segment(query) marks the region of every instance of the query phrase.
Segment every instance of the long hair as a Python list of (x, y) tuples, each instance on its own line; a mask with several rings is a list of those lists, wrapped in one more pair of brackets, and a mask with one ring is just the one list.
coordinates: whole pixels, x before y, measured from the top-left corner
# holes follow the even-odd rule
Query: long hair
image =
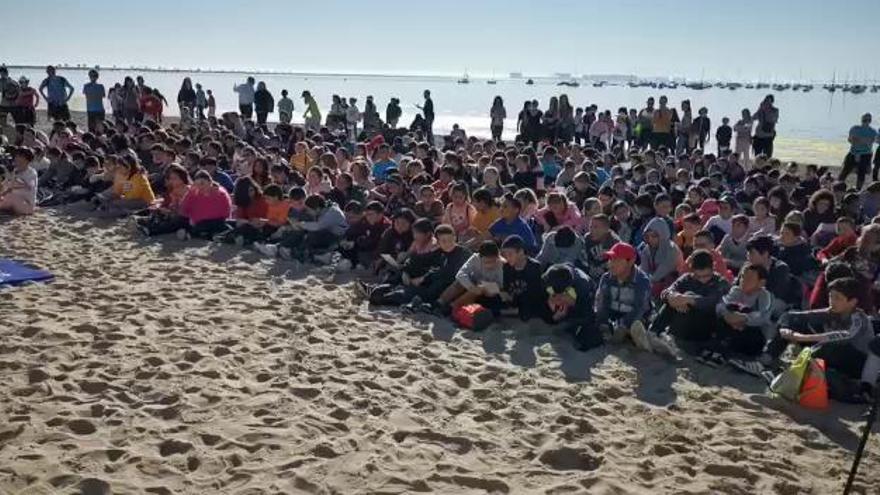
[[(233, 193), (233, 202), (236, 207), (241, 208), (246, 208), (250, 206), (254, 200), (262, 195), (262, 190), (252, 178), (248, 176), (244, 176), (236, 181)], [(255, 191), (254, 197), (251, 197), (251, 190)]]

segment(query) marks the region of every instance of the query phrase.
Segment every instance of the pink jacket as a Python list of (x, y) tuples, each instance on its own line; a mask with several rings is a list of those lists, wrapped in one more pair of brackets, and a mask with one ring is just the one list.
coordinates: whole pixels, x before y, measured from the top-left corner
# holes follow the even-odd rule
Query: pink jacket
[(200, 192), (194, 188), (191, 188), (184, 198), (180, 206), (180, 213), (188, 218), (191, 225), (208, 220), (223, 220), (228, 219), (231, 213), (231, 200), (229, 195), (224, 188), (214, 185), (211, 190), (205, 193)]
[[(555, 226), (566, 226), (570, 227), (577, 233), (582, 233), (586, 227), (583, 224), (583, 219), (581, 214), (577, 207), (570, 202), (561, 218), (555, 218)], [(549, 207), (545, 207), (538, 210), (535, 218), (543, 228), (545, 233), (550, 231), (553, 227), (550, 226), (546, 218), (550, 211)]]

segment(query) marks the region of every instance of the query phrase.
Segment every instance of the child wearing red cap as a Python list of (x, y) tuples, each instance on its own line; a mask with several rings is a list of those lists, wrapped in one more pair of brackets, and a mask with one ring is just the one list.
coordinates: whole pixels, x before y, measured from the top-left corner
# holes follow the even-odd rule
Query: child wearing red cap
[(596, 320), (602, 322), (599, 326), (612, 333), (612, 342), (621, 343), (628, 335), (639, 348), (650, 351), (652, 347), (643, 320), (649, 315), (651, 306), (650, 298), (651, 290), (651, 282), (648, 276), (639, 268), (635, 266), (637, 255), (635, 248), (629, 244), (620, 242), (613, 246), (606, 254), (608, 261), (608, 272), (602, 275), (596, 297)]

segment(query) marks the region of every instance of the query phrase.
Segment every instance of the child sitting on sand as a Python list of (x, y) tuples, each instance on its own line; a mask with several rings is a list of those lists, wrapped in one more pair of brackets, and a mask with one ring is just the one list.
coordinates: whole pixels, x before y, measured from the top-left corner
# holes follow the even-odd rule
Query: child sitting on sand
[(710, 252), (700, 248), (688, 258), (688, 273), (683, 274), (669, 287), (661, 293), (660, 300), (662, 304), (650, 327), (651, 333), (661, 335), (668, 330), (670, 334), (685, 341), (704, 342), (710, 338), (712, 327), (706, 323), (715, 320), (716, 306), (723, 296), (727, 294), (730, 287), (729, 282), (714, 270), (714, 258)]
[(460, 236), (459, 241), (464, 245), (470, 248), (478, 247), (482, 242), (491, 238), (489, 230), (492, 224), (500, 218), (500, 209), (497, 204), (495, 199), (488, 189), (480, 188), (475, 191), (473, 195), (473, 205), (475, 209), (475, 213), (472, 219), (470, 227)]
[(476, 211), (473, 205), (469, 202), (468, 189), (467, 185), (463, 182), (456, 182), (450, 188), (450, 203), (446, 206), (442, 222), (452, 226), (462, 243), (470, 239), (465, 235), (471, 227)]
[[(613, 342), (621, 343), (629, 336), (638, 348), (649, 351), (653, 350), (643, 322), (651, 312), (651, 282), (649, 276), (641, 269), (635, 266), (637, 252), (631, 245), (621, 242), (614, 245), (606, 254), (608, 261), (608, 272), (602, 275), (596, 293), (596, 318), (603, 332), (610, 334)], [(660, 222), (665, 224), (664, 220), (656, 219)]]
[(731, 227), (731, 232), (725, 235), (718, 247), (718, 251), (721, 253), (728, 268), (737, 273), (747, 260), (747, 251), (746, 246), (748, 238), (749, 218), (745, 215), (737, 215), (732, 218)]
[(212, 180), (210, 175), (206, 171), (202, 170), (195, 175), (193, 184), (184, 198), (179, 209), (180, 213), (188, 219), (188, 225), (178, 230), (177, 235), (178, 239), (185, 240), (195, 237), (212, 240), (214, 236), (225, 233), (228, 229), (227, 220), (230, 216), (232, 208), (232, 202), (226, 190)]
[(288, 223), (288, 216), (291, 205), (289, 201), (284, 198), (284, 193), (280, 186), (271, 183), (263, 191), (262, 197), (266, 204), (264, 217), (251, 219), (246, 222), (239, 223), (227, 237), (227, 240), (232, 240), (238, 246), (244, 246), (256, 242), (262, 241), (270, 237), (280, 228)]
[(500, 255), (500, 249), (494, 241), (485, 241), (479, 248), (478, 252), (472, 255), (456, 274), (455, 280), (439, 297), (437, 301), (437, 308), (441, 314), (447, 315), (457, 308), (469, 304), (478, 303), (496, 311), (501, 309), (500, 291), (503, 286), (503, 259)]
[[(502, 254), (506, 262), (503, 267), (503, 279), (504, 283), (500, 295), (502, 301), (512, 313), (524, 321), (534, 317), (540, 317), (545, 316), (545, 305), (539, 304), (545, 297), (542, 278), (543, 273), (541, 264), (526, 253), (524, 241), (517, 236), (510, 236), (504, 242), (501, 247)], [(571, 229), (565, 228), (572, 236), (576, 235)], [(557, 234), (564, 231), (560, 230)]]
[(30, 165), (34, 158), (33, 152), (29, 148), (21, 147), (13, 149), (13, 170), (7, 174), (0, 186), (0, 212), (10, 212), (17, 215), (29, 215), (35, 212), (38, 182), (37, 173)]
[(771, 323), (773, 297), (765, 288), (769, 272), (764, 266), (747, 263), (742, 268), (737, 284), (733, 286), (716, 306), (716, 312), (719, 319), (714, 325), (714, 335), (708, 349), (702, 355), (702, 359), (710, 364), (720, 364), (732, 354), (743, 356), (757, 356), (761, 351), (766, 341), (765, 336)]
[(521, 201), (511, 194), (507, 194), (504, 198), (501, 211), (501, 218), (492, 224), (489, 231), (493, 238), (498, 242), (502, 242), (508, 237), (512, 235), (517, 235), (525, 242), (527, 253), (537, 253), (537, 244), (534, 233), (529, 225), (521, 216), (523, 206)]
[(349, 226), (340, 243), (340, 250), (344, 259), (349, 260), (353, 269), (359, 265), (371, 267), (378, 257), (378, 248), (380, 239), (385, 230), (391, 227), (391, 221), (384, 215), (385, 209), (379, 201), (372, 201), (365, 207), (363, 217), (360, 222)]
[(191, 179), (186, 170), (179, 165), (174, 164), (166, 169), (164, 182), (165, 186), (165, 193), (160, 204), (147, 216), (137, 220), (137, 229), (146, 236), (153, 236), (173, 233), (182, 228), (186, 228), (188, 220), (181, 212), (181, 206), (190, 189)]
[[(558, 264), (550, 267), (544, 274), (542, 278), (546, 299), (545, 319), (550, 323), (561, 325), (564, 332), (571, 334), (574, 341), (574, 347), (582, 352), (600, 346), (603, 342), (603, 338), (595, 322), (600, 321), (594, 311), (593, 303), (596, 290), (594, 282), (582, 271), (568, 264)], [(537, 301), (528, 304), (536, 305)]]
[(96, 195), (93, 201), (100, 216), (109, 217), (121, 217), (136, 211), (145, 209), (155, 201), (155, 197), (151, 188), (146, 172), (140, 165), (136, 157), (131, 154), (124, 154), (121, 158), (121, 164), (117, 168), (114, 183), (110, 191)]
[[(780, 329), (777, 336), (768, 344), (760, 361), (760, 365), (773, 367), (789, 343), (818, 346), (814, 357), (824, 359), (828, 369), (834, 369), (855, 380), (861, 380), (867, 390), (876, 383), (878, 370), (876, 340), (871, 323), (867, 315), (859, 307), (860, 290), (858, 281), (853, 278), (841, 278), (829, 283), (829, 306), (823, 309), (808, 311), (794, 311), (784, 314), (779, 323)], [(746, 365), (747, 371), (754, 372), (763, 371), (763, 367), (753, 362)]]

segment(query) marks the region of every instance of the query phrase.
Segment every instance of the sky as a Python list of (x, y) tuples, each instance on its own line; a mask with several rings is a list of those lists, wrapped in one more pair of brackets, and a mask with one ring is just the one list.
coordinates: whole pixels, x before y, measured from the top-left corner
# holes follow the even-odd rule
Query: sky
[(0, 62), (8, 65), (62, 63), (110, 66), (159, 66), (163, 67), (459, 75), (466, 71), (473, 76), (521, 72), (527, 75), (574, 74), (625, 74), (713, 79), (787, 81), (809, 80), (870, 81), (880, 79), (880, 61), (875, 48), (880, 38), (880, 0), (742, 0), (732, 1), (700, 0), (444, 0), (436, 3), (416, 0), (322, 0), (318, 1), (270, 0), (193, 2), (182, 0), (117, 1), (0, 0), (0, 19), (16, 19), (0, 28)]

